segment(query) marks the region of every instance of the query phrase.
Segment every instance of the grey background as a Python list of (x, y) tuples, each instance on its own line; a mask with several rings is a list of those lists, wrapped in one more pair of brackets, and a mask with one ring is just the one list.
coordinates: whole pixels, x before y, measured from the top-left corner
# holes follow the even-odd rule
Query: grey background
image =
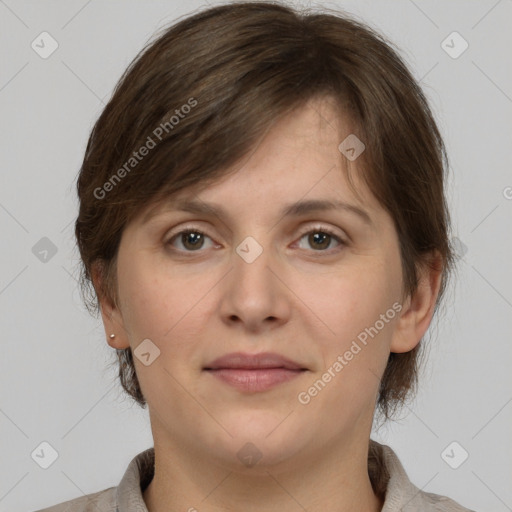
[[(78, 253), (74, 247), (73, 223), (77, 210), (74, 183), (91, 127), (110, 96), (113, 86), (133, 57), (159, 28), (207, 3), (202, 2), (154, 1), (28, 1), (0, 0), (0, 38), (2, 61), (0, 69), (0, 222), (2, 238), (0, 269), (1, 346), (0, 369), (0, 511), (18, 512), (32, 510), (117, 485), (131, 457), (153, 444), (147, 413), (125, 398), (117, 381), (113, 350), (106, 344), (101, 322), (88, 316), (82, 305), (76, 284)], [(432, 328), (432, 339), (418, 397), (398, 422), (386, 426), (371, 436), (395, 449), (412, 481), (422, 490), (450, 496), (472, 510), (512, 511), (511, 363), (512, 357), (512, 288), (510, 219), (512, 214), (511, 134), (512, 70), (510, 58), (512, 1), (405, 1), (355, 1), (323, 2), (328, 6), (341, 6), (394, 40), (428, 95), (446, 141), (451, 161), (451, 177), (448, 188), (455, 237), (461, 241), (458, 282), (448, 290), (446, 313)], [(470, 454), (458, 469), (451, 469), (440, 454), (455, 440)], [(60, 47), (44, 60), (30, 46), (43, 30), (49, 32)], [(30, 455), (45, 440), (58, 452), (58, 459), (47, 469), (42, 469)], [(467, 50), (454, 60), (440, 44), (455, 30), (470, 44)], [(46, 236), (58, 250), (45, 261), (36, 258), (39, 240)]]

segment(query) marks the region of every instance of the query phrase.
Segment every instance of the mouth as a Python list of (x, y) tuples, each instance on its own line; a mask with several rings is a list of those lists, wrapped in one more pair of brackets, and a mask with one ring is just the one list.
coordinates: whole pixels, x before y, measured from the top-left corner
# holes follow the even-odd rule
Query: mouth
[(203, 368), (204, 371), (210, 374), (224, 383), (246, 392), (260, 392), (268, 390), (278, 385), (289, 381), (309, 370), (298, 363), (275, 353), (246, 354), (238, 352), (227, 355), (217, 359)]

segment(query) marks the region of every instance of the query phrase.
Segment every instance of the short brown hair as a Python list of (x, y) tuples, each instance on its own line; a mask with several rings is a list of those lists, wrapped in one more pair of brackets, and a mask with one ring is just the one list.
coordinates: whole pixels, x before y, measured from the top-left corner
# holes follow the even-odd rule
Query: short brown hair
[[(117, 305), (116, 258), (123, 228), (146, 206), (192, 185), (199, 189), (227, 174), (227, 169), (248, 153), (276, 120), (317, 95), (330, 95), (350, 117), (367, 148), (358, 160), (366, 184), (393, 219), (399, 237), (405, 294), (415, 293), (420, 265), (434, 265), (431, 255), (435, 249), (442, 258), (442, 285), (436, 304), (438, 308), (454, 258), (449, 239), (449, 215), (444, 192), (447, 158), (443, 142), (424, 94), (391, 42), (363, 23), (340, 11), (307, 12), (283, 4), (264, 2), (236, 2), (202, 10), (169, 27), (139, 53), (122, 76), (90, 135), (77, 183), (80, 206), (75, 231), (81, 258), (81, 285), (84, 299), (89, 311), (99, 312), (97, 297), (103, 295)], [(380, 386), (377, 406), (387, 419), (416, 387), (420, 344), (407, 353), (391, 353)], [(117, 350), (121, 385), (143, 408), (146, 403), (136, 376), (131, 349)], [(104, 286), (97, 291), (92, 285), (91, 270), (98, 263), (102, 270)], [(144, 159), (134, 156), (146, 146)]]

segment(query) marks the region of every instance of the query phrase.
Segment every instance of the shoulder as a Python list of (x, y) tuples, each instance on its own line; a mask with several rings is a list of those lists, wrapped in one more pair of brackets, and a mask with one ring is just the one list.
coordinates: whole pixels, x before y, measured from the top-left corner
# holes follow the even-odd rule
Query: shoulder
[(370, 439), (369, 455), (368, 462), (369, 473), (374, 489), (381, 495), (385, 496), (382, 512), (475, 512), (444, 496), (427, 492), (421, 490), (410, 481), (396, 453), (388, 446)]
[(154, 448), (149, 448), (134, 456), (126, 469), (121, 481), (117, 487), (111, 487), (101, 491), (83, 496), (46, 508), (35, 511), (37, 512), (120, 512), (118, 510), (140, 512), (147, 512), (143, 498), (142, 491), (149, 483), (153, 477), (154, 473)]
[(94, 493), (86, 495), (46, 508), (35, 511), (36, 512), (115, 512), (117, 507), (116, 500), (116, 487), (113, 487)]
[(429, 512), (475, 512), (461, 505), (448, 497), (432, 493), (420, 491), (421, 499), (423, 503), (423, 508), (421, 509)]

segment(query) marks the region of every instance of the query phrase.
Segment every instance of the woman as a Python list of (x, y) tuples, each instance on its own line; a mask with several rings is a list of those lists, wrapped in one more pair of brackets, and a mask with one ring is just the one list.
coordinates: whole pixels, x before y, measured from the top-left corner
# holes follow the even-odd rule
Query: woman
[(50, 511), (295, 511), (468, 511), (451, 499), (419, 490), (408, 478), (392, 448), (369, 439), (375, 412), (388, 420), (415, 388), (419, 345), (440, 303), (454, 260), (449, 241), (449, 218), (444, 191), (446, 157), (443, 142), (423, 93), (397, 54), (379, 34), (340, 13), (302, 14), (284, 4), (245, 2), (214, 7), (185, 18), (161, 34), (130, 65), (92, 131), (77, 184), (80, 206), (75, 232), (82, 260), (84, 289), (93, 284), (91, 306), (100, 308), (108, 343), (118, 352), (120, 381), (128, 394), (149, 411), (155, 446), (134, 457), (119, 485), (45, 510)]

